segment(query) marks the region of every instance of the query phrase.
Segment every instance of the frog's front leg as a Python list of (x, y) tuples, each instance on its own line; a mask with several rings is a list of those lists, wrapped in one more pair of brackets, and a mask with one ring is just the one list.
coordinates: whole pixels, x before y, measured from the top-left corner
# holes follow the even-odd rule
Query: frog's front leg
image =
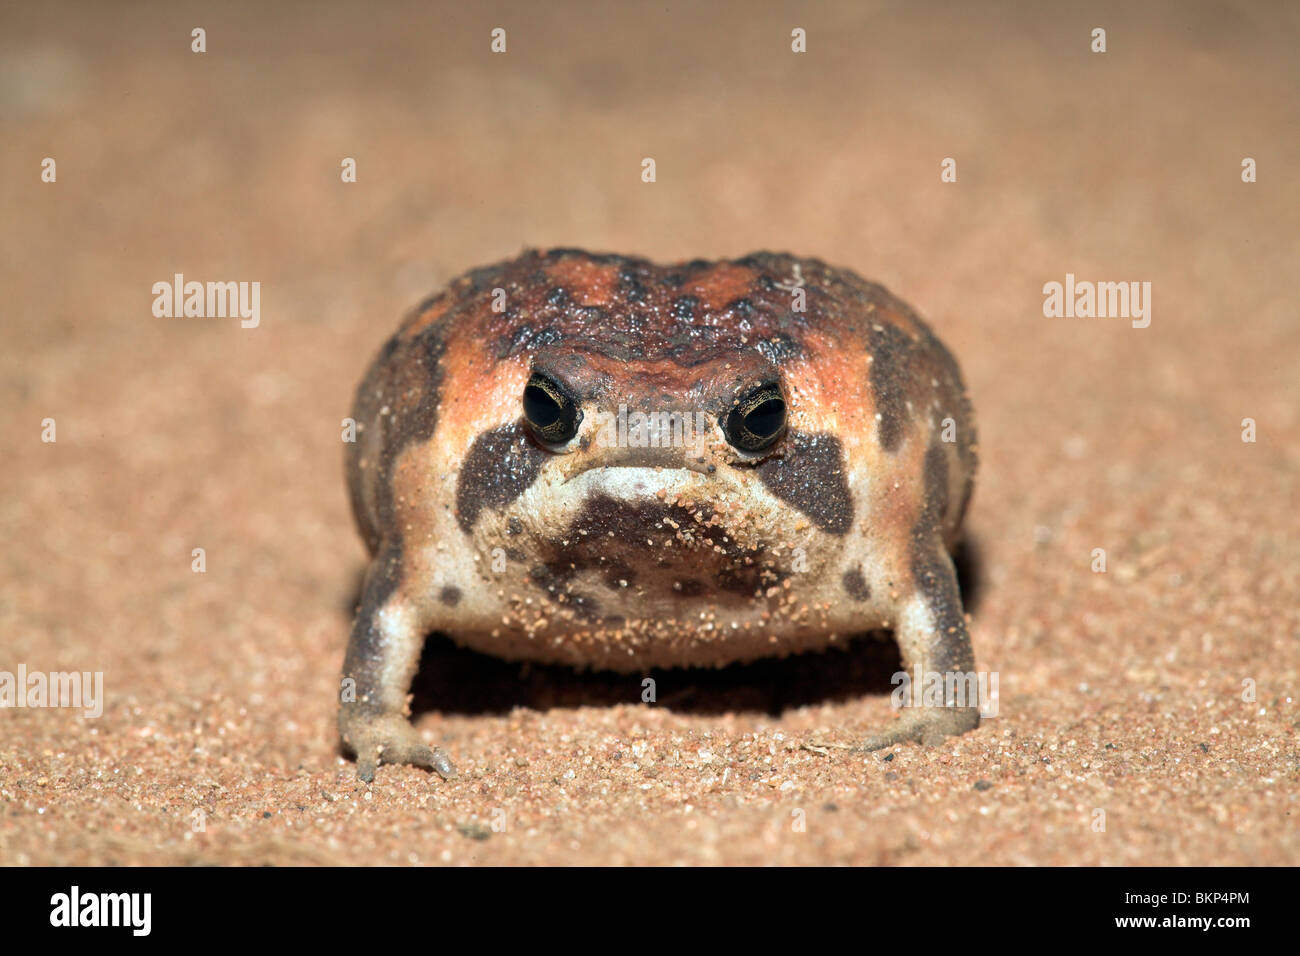
[(452, 763), (441, 750), (428, 745), (408, 720), (409, 687), (417, 669), (425, 636), (431, 628), (422, 611), (423, 604), (403, 593), (400, 548), (381, 546), (367, 571), (360, 604), (352, 629), (344, 665), (344, 688), (338, 716), (339, 731), (346, 746), (356, 755), (358, 778), (370, 783), (380, 763), (414, 765), (434, 770), (446, 780), (456, 775)]
[[(858, 749), (870, 751), (909, 741), (933, 745), (977, 727), (980, 719), (980, 705), (974, 671), (974, 659), (955, 571), (950, 557), (940, 540), (921, 544), (911, 565), (912, 593), (902, 598), (895, 613), (895, 632), (910, 687), (901, 717), (891, 727), (868, 737)], [(936, 673), (943, 686), (937, 700), (924, 698), (928, 683)]]

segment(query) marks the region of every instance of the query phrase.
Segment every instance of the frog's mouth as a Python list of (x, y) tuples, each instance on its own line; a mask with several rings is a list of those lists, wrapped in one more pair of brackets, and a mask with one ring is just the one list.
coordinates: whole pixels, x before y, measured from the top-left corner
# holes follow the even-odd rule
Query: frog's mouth
[(711, 471), (704, 465), (694, 468), (684, 467), (646, 466), (623, 463), (595, 465), (581, 470), (564, 478), (567, 493), (576, 493), (586, 499), (602, 497), (631, 501), (647, 498), (668, 499), (680, 497), (693, 497), (719, 493), (716, 487), (709, 493)]
[(714, 474), (718, 467), (704, 455), (689, 454), (682, 449), (666, 448), (620, 448), (611, 450), (598, 456), (573, 462), (565, 478), (566, 482), (585, 474), (602, 471), (621, 472), (629, 471), (690, 472), (700, 474)]

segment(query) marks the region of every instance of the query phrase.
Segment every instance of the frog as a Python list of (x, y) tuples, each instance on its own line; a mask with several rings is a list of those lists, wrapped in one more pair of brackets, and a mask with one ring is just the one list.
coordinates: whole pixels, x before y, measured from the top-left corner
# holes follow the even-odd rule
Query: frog
[[(457, 769), (444, 749), (425, 740), (409, 720), (410, 689), (427, 635), (439, 632), (463, 647), (504, 659), (631, 674), (657, 669), (708, 668), (841, 647), (866, 631), (892, 630), (907, 674), (966, 674), (975, 664), (954, 560), (974, 484), (977, 450), (972, 405), (956, 361), (915, 310), (882, 286), (815, 258), (765, 252), (725, 259), (658, 264), (645, 258), (559, 248), (533, 251), (465, 273), (409, 312), (370, 364), (355, 394), (344, 467), (352, 510), (369, 556), (345, 656), (337, 729), (362, 781), (371, 783), (380, 764), (414, 765), (451, 780)], [(937, 744), (979, 725), (979, 702), (957, 698), (951, 681), (941, 699), (918, 700), (857, 745), (864, 752), (904, 743)]]

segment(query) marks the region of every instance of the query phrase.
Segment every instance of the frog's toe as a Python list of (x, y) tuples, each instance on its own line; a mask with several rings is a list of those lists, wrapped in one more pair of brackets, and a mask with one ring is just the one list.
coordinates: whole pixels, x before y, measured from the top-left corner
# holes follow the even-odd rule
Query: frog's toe
[(413, 750), (403, 760), (393, 762), (407, 763), (432, 770), (437, 773), (445, 780), (453, 779), (458, 773), (448, 757), (441, 749), (422, 744)]
[(344, 742), (356, 754), (358, 778), (367, 783), (372, 782), (379, 764), (406, 764), (432, 770), (445, 780), (455, 778), (456, 770), (448, 756), (441, 749), (429, 746), (404, 717), (393, 715), (358, 716), (341, 717), (340, 728)]

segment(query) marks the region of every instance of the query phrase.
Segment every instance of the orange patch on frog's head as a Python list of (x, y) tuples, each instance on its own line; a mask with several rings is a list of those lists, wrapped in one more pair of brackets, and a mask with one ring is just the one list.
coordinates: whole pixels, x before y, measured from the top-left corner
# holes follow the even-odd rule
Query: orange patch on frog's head
[(574, 304), (581, 307), (601, 307), (610, 303), (619, 284), (618, 269), (612, 263), (599, 262), (589, 258), (568, 257), (552, 262), (543, 269), (555, 288), (563, 289)]

